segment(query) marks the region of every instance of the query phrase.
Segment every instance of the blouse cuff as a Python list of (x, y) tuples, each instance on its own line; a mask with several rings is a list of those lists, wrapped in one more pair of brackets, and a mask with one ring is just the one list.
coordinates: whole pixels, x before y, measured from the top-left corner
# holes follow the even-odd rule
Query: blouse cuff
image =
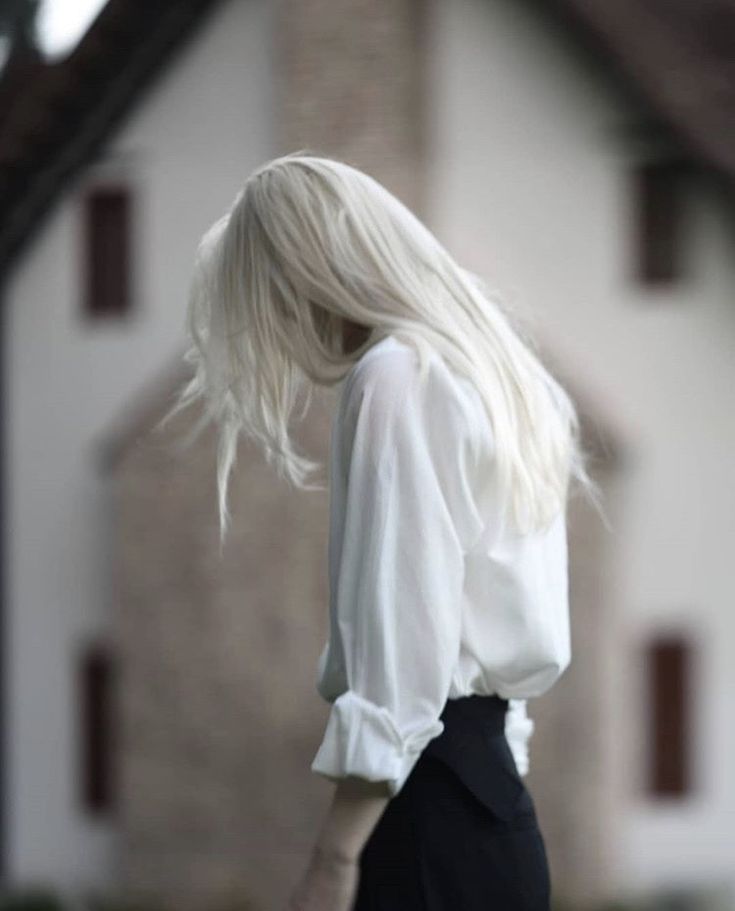
[(445, 724), (437, 718), (407, 735), (401, 733), (390, 711), (367, 700), (351, 690), (347, 690), (333, 702), (323, 739), (311, 766), (312, 771), (335, 782), (347, 776), (355, 776), (371, 781), (386, 781), (391, 798), (399, 792), (427, 743), (442, 733)]
[(528, 772), (529, 764), (528, 742), (534, 729), (534, 721), (526, 715), (526, 700), (510, 698), (505, 720), (505, 735), (514, 757), (519, 774), (524, 777)]

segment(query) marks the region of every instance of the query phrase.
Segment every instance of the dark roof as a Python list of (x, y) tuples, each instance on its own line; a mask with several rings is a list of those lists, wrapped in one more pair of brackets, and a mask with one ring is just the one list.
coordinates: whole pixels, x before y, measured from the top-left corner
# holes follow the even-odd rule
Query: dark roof
[(558, 13), (599, 55), (605, 66), (622, 78), (651, 114), (677, 138), (690, 156), (726, 177), (731, 189), (735, 186), (735, 0), (545, 0), (544, 5)]
[(219, 0), (109, 0), (71, 55), (57, 63), (46, 64), (37, 54), (17, 55), (3, 72), (0, 84), (0, 210), (3, 214), (0, 230), (0, 281), (6, 277), (8, 268), (48, 213), (70, 179), (93, 158), (142, 93)]
[[(0, 81), (0, 109), (4, 114), (0, 130), (0, 283), (14, 259), (51, 209), (69, 179), (90, 161), (154, 77), (219, 0), (109, 0), (72, 55), (59, 64), (46, 65), (36, 58), (14, 59)], [(555, 15), (588, 45), (606, 69), (621, 76), (621, 81), (691, 157), (727, 178), (729, 188), (735, 188), (735, 0), (533, 0), (536, 11)]]

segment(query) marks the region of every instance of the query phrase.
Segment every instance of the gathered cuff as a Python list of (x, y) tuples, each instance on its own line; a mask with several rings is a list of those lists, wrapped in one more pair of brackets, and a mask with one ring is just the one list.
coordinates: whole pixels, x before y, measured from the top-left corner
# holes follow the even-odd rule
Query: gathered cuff
[(528, 742), (534, 730), (534, 721), (526, 715), (526, 699), (510, 698), (505, 720), (505, 735), (514, 757), (519, 774), (524, 777), (529, 771), (529, 759)]
[(386, 781), (391, 798), (400, 791), (423, 750), (430, 740), (442, 733), (444, 725), (440, 719), (430, 720), (420, 728), (407, 733), (401, 733), (391, 712), (385, 707), (373, 703), (351, 690), (347, 690), (333, 702), (322, 743), (311, 765), (311, 771), (335, 782), (348, 776), (355, 776), (371, 781)]

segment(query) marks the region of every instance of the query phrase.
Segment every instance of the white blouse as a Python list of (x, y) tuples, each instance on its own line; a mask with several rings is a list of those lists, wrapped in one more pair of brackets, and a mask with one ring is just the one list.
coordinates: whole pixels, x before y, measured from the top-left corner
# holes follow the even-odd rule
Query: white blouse
[(494, 486), (477, 480), (493, 476), (493, 434), (477, 390), (432, 349), (427, 384), (420, 386), (417, 354), (408, 344), (389, 334), (368, 349), (346, 373), (332, 424), (330, 451), (330, 519), (328, 557), (330, 634), (318, 662), (317, 691), (331, 706), (323, 739), (310, 769), (333, 781), (349, 775), (386, 782), (393, 797), (400, 790), (426, 744), (444, 730), (440, 716), (446, 700), (472, 694), (497, 694), (510, 700), (505, 732), (521, 775), (528, 771), (528, 742), (535, 724), (526, 714), (526, 699), (546, 693), (570, 662), (566, 525), (563, 511), (545, 532), (522, 536), (506, 527), (507, 498)]

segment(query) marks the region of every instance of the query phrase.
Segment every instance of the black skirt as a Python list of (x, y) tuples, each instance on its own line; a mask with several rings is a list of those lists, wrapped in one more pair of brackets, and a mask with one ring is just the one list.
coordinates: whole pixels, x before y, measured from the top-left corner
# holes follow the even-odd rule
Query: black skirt
[(487, 911), (490, 907), (509, 911), (550, 911), (550, 876), (543, 836), (539, 828), (534, 803), (517, 768), (503, 729), (509, 700), (494, 696), (473, 695), (448, 701), (441, 716), (445, 730), (427, 745), (398, 794), (390, 800), (360, 856), (360, 879), (353, 911)]

